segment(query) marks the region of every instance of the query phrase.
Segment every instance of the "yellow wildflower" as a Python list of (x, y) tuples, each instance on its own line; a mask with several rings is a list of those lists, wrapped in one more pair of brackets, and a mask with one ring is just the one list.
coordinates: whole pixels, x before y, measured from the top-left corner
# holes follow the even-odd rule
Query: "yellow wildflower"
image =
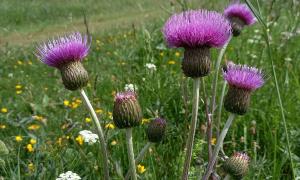
[(61, 146), (62, 144), (62, 140), (64, 140), (60, 137), (61, 138), (57, 138), (59, 139), (55, 142)]
[(68, 100), (64, 100), (63, 103), (65, 106), (69, 106), (70, 102)]
[(111, 95), (112, 93), (112, 96), (114, 96), (116, 95), (116, 91), (112, 91)]
[(117, 144), (117, 141), (113, 140), (111, 143), (112, 147), (113, 146)]
[(22, 92), (22, 90), (18, 90), (17, 89), (16, 94), (21, 94)]
[(87, 118), (89, 117), (85, 118), (85, 122), (88, 123), (92, 122), (91, 121), (91, 118)]
[(32, 144), (32, 145), (36, 144), (37, 140), (36, 142), (36, 139), (31, 138), (30, 140), (30, 144)]
[(174, 60), (170, 60), (169, 62), (168, 60), (168, 64), (173, 65), (176, 63)]
[(6, 127), (6, 125), (2, 124), (0, 124), (0, 129), (5, 129)]
[(139, 172), (141, 174), (145, 172), (146, 170), (144, 166), (140, 164), (137, 166), (138, 173)]
[(6, 108), (1, 108), (1, 112), (3, 113), (7, 113), (8, 111), (8, 109)]
[(71, 103), (71, 108), (75, 109), (80, 105), (78, 103), (74, 102)]
[(146, 124), (150, 122), (150, 119), (142, 118), (142, 124)]
[(18, 84), (18, 85), (15, 86), (16, 91), (17, 90), (19, 90), (23, 87), (22, 86)]
[(178, 57), (180, 56), (180, 52), (175, 52), (175, 56)]
[(18, 65), (22, 65), (24, 63), (22, 61), (18, 60), (17, 63)]
[(113, 123), (109, 123), (105, 125), (105, 128), (108, 129), (114, 129), (115, 127), (115, 125)]
[(101, 109), (97, 109), (94, 111), (98, 114), (102, 114), (103, 112), (103, 110)]
[(82, 145), (84, 141), (83, 137), (80, 135), (78, 135), (75, 140), (76, 140), (79, 145)]
[(216, 138), (212, 138), (211, 140), (211, 144), (214, 145), (216, 144), (217, 139)]
[(41, 126), (37, 124), (33, 124), (29, 126), (26, 128), (29, 130), (38, 130), (40, 127)]
[(29, 171), (32, 171), (30, 172), (34, 171), (34, 164), (33, 163), (29, 163), (28, 166)]
[(83, 102), (79, 99), (77, 99), (74, 101), (78, 104), (81, 104)]
[(160, 52), (160, 56), (164, 56), (164, 52)]
[(33, 148), (32, 144), (27, 144), (26, 148), (28, 152), (34, 152), (34, 148)]
[(44, 118), (42, 116), (36, 115), (31, 117), (35, 120), (42, 121)]
[(32, 62), (30, 61), (27, 62), (29, 63), (27, 64), (32, 65)]
[(15, 139), (17, 142), (21, 142), (23, 140), (22, 136), (19, 135), (15, 137)]

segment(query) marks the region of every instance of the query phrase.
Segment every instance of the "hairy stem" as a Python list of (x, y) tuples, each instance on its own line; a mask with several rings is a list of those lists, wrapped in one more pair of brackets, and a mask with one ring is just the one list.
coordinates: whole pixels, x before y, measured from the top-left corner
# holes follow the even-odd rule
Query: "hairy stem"
[(200, 81), (200, 77), (196, 78), (194, 78), (193, 98), (193, 99), (192, 120), (188, 137), (186, 144), (186, 153), (184, 167), (182, 176), (182, 180), (187, 180), (188, 178), (188, 174), (190, 166), (192, 156), (192, 152), (194, 139), (196, 128), (198, 112), (199, 98)]
[(127, 147), (128, 155), (130, 166), (129, 166), (131, 170), (131, 175), (133, 180), (137, 180), (136, 170), (136, 166), (134, 156), (133, 146), (132, 139), (132, 128), (127, 128), (126, 131), (126, 137)]
[[(151, 147), (152, 143), (150, 142), (148, 142), (143, 148), (138, 155), (135, 160), (135, 163), (138, 164), (143, 158), (149, 148)], [(130, 176), (131, 178), (131, 172), (130, 174), (131, 170), (132, 172), (131, 167), (126, 174), (125, 179), (125, 180), (129, 180)]]
[(205, 174), (202, 179), (203, 180), (208, 180), (211, 174), (215, 163), (219, 152), (222, 146), (223, 142), (230, 127), (234, 119), (235, 115), (236, 114), (231, 113), (228, 118), (224, 127), (220, 135), (216, 145), (214, 149), (214, 151), (211, 160), (210, 160), (206, 170)]
[(103, 131), (98, 118), (90, 102), (90, 101), (85, 93), (86, 92), (82, 89), (81, 88), (80, 93), (81, 95), (86, 105), (86, 106), (90, 112), (91, 115), (94, 123), (96, 127), (97, 134), (98, 134), (101, 146), (101, 150), (103, 158), (103, 163), (104, 179), (106, 180), (110, 179), (109, 174), (109, 168), (108, 157), (106, 145), (106, 141), (105, 140)]

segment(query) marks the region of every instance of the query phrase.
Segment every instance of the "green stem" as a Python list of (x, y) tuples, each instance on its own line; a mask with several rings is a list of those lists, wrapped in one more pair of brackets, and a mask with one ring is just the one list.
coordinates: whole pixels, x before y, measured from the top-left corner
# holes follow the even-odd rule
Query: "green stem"
[(231, 113), (228, 118), (224, 127), (222, 131), (215, 147), (214, 150), (211, 161), (210, 160), (206, 170), (205, 174), (202, 179), (203, 180), (208, 180), (211, 174), (215, 163), (219, 152), (222, 146), (223, 142), (230, 127), (234, 119), (235, 115), (236, 114)]
[(227, 87), (227, 83), (225, 80), (223, 83), (222, 91), (219, 104), (218, 109), (217, 120), (216, 124), (217, 136), (217, 140), (219, 137), (220, 131), (221, 119), (222, 111), (223, 103), (225, 95), (226, 85)]
[(216, 99), (217, 89), (218, 80), (219, 70), (223, 56), (226, 50), (231, 39), (231, 36), (226, 43), (222, 48), (219, 54), (216, 65), (215, 70), (214, 78), (213, 83), (212, 93), (211, 110), (212, 115), (215, 109), (215, 103)]
[[(151, 141), (150, 143), (149, 141), (143, 148), (140, 152), (138, 156), (136, 157), (135, 162), (137, 164), (142, 160), (144, 156), (147, 151), (152, 145)], [(125, 179), (126, 180), (128, 180), (131, 176), (131, 172), (130, 174), (131, 170), (131, 167), (126, 174)]]
[(92, 117), (94, 123), (96, 127), (97, 133), (98, 134), (101, 145), (101, 149), (103, 161), (104, 179), (106, 180), (110, 179), (109, 175), (109, 171), (108, 156), (107, 151), (106, 144), (103, 131), (98, 118), (90, 102), (90, 101), (85, 93), (86, 92), (82, 89), (80, 89), (80, 93), (88, 109), (89, 110)]
[(132, 128), (127, 128), (126, 131), (126, 137), (127, 147), (129, 162), (130, 166), (129, 167), (131, 170), (132, 179), (135, 180), (137, 180), (136, 170), (136, 166), (134, 156), (133, 146), (132, 139)]
[(198, 112), (199, 100), (200, 79), (200, 77), (199, 76), (198, 78), (194, 78), (193, 99), (193, 100), (192, 119), (189, 133), (186, 145), (186, 153), (184, 167), (182, 176), (182, 180), (187, 180), (188, 178), (188, 174), (190, 166), (192, 156), (192, 152), (194, 139), (196, 128)]

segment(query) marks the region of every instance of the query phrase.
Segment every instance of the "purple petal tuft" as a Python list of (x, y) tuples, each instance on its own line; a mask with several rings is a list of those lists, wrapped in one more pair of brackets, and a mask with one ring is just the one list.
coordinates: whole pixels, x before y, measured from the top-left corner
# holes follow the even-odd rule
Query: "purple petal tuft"
[(164, 36), (167, 42), (170, 47), (182, 47), (191, 48), (203, 46), (214, 47), (222, 47), (226, 43), (229, 38), (231, 34), (231, 27), (229, 21), (221, 14), (214, 11), (202, 10), (190, 10), (181, 13), (172, 15), (167, 21), (164, 26), (163, 31)]
[(125, 101), (123, 100), (128, 100), (130, 99), (135, 100), (137, 99), (136, 94), (135, 92), (131, 91), (126, 91), (124, 92), (118, 92), (115, 96), (115, 102), (119, 102), (118, 103)]
[(224, 11), (224, 15), (228, 18), (230, 18), (235, 17), (240, 19), (247, 25), (251, 25), (255, 23), (256, 21), (256, 19), (252, 12), (248, 7), (246, 4), (235, 3), (228, 6)]
[(58, 38), (48, 42), (41, 45), (37, 48), (37, 57), (44, 63), (50, 66), (57, 67), (57, 68), (61, 65), (67, 63), (71, 61), (82, 61), (84, 57), (86, 57), (87, 56), (89, 51), (90, 45), (87, 40), (88, 37), (86, 35), (82, 37), (82, 36), (78, 31), (67, 36)]
[(255, 68), (253, 67), (249, 67), (245, 65), (236, 65), (232, 63), (231, 63), (227, 65), (226, 71), (223, 71), (223, 75), (225, 80), (227, 81), (229, 85), (234, 86), (238, 88), (249, 90), (254, 90), (261, 87), (264, 83), (264, 76), (260, 69)]

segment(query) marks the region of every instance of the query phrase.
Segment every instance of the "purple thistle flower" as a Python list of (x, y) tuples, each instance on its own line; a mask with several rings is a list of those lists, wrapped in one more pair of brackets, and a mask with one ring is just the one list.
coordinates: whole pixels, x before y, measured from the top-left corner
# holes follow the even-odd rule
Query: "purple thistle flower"
[(73, 61), (82, 61), (84, 57), (88, 55), (90, 44), (88, 44), (88, 38), (86, 35), (82, 36), (78, 31), (67, 36), (61, 37), (58, 38), (43, 44), (38, 47), (37, 57), (44, 63), (50, 66), (58, 68), (62, 65)]
[(230, 5), (224, 10), (224, 14), (227, 18), (231, 19), (232, 18), (238, 18), (243, 21), (245, 25), (251, 25), (255, 23), (256, 22), (256, 18), (255, 17), (251, 11), (246, 4), (236, 3)]
[(231, 63), (227, 65), (227, 67), (226, 71), (223, 71), (223, 74), (224, 78), (228, 83), (230, 85), (238, 88), (247, 90), (252, 91), (256, 89), (261, 87), (264, 83), (264, 76), (261, 70), (258, 69), (253, 67), (249, 67), (245, 65), (236, 65), (232, 63)]
[(122, 102), (126, 100), (131, 100), (129, 99), (135, 100), (137, 99), (136, 94), (135, 92), (131, 91), (126, 91), (124, 92), (118, 92), (115, 96), (115, 102)]
[(214, 11), (202, 10), (190, 10), (182, 13), (172, 15), (165, 24), (163, 31), (164, 36), (167, 42), (170, 47), (182, 47), (186, 48), (207, 47), (220, 47), (224, 45), (230, 37), (231, 33), (231, 26), (229, 21), (221, 14)]

